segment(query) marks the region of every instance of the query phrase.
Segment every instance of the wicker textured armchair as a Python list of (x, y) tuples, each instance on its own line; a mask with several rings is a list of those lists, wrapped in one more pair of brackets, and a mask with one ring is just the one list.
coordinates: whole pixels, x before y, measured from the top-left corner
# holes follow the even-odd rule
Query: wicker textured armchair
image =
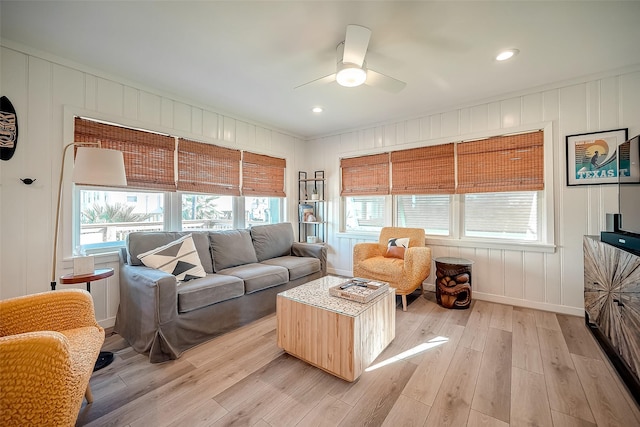
[(89, 382), (95, 363), (104, 340), (104, 329), (96, 322), (92, 297), (88, 292), (78, 289), (45, 292), (0, 301), (0, 426), (30, 425), (53, 426), (74, 426), (85, 394), (89, 404), (92, 400)]
[[(406, 295), (415, 291), (418, 287), (422, 288), (422, 282), (429, 276), (431, 268), (431, 249), (425, 246), (425, 231), (419, 228), (383, 227), (381, 231), (378, 243), (359, 243), (353, 246), (353, 276), (368, 278), (388, 282), (391, 287), (396, 287), (396, 294), (402, 296), (403, 312), (407, 309)], [(409, 246), (404, 252), (404, 259), (386, 257), (389, 238), (405, 238), (409, 237)]]

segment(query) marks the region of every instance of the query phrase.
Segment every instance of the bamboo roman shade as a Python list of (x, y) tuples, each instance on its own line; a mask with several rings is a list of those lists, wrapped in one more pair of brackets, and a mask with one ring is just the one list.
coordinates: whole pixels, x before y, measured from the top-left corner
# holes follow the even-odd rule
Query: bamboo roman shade
[(341, 196), (385, 195), (389, 194), (389, 153), (382, 153), (380, 154), (350, 158), (345, 158), (341, 159), (341, 171), (342, 175), (341, 186)]
[(481, 140), (457, 144), (457, 174), (458, 182), (456, 193), (460, 194), (469, 193), (520, 191), (536, 191), (544, 189), (544, 171), (543, 130), (515, 135), (499, 136)]
[(177, 189), (180, 191), (238, 196), (240, 195), (240, 171), (241, 151), (179, 138), (178, 143), (178, 174)]
[(286, 197), (284, 190), (284, 180), (286, 163), (285, 159), (267, 156), (244, 151), (242, 154), (242, 196), (249, 196), (278, 197)]
[(391, 152), (392, 182), (391, 195), (436, 194), (453, 194), (455, 190), (455, 168), (454, 143), (445, 144)]
[(75, 117), (74, 142), (100, 142), (102, 148), (115, 149), (123, 152), (128, 188), (157, 189), (168, 191), (175, 191), (174, 172), (174, 161), (175, 139), (170, 136), (127, 128), (80, 118)]

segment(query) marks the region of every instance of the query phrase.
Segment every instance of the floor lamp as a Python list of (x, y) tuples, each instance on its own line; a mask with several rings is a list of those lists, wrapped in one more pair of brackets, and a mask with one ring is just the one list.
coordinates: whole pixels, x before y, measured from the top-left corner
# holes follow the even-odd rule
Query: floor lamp
[[(63, 178), (67, 151), (71, 147), (77, 147), (75, 158), (72, 181), (77, 184), (111, 187), (123, 187), (127, 185), (123, 153), (117, 150), (99, 148), (101, 143), (81, 143), (70, 143), (63, 148), (62, 163), (59, 180), (55, 225), (54, 231), (51, 278), (51, 289), (55, 291), (56, 283), (57, 248)], [(113, 352), (100, 352), (98, 359), (95, 364), (94, 371), (102, 368), (113, 362)], [(94, 145), (90, 148), (86, 145)]]
[[(121, 151), (109, 149), (102, 149), (99, 142), (93, 143), (70, 143), (64, 147), (62, 158), (62, 166), (60, 171), (58, 191), (52, 255), (51, 285), (51, 289), (55, 291), (56, 281), (55, 275), (57, 259), (57, 249), (61, 202), (62, 187), (67, 151), (70, 147), (78, 146), (75, 158), (72, 181), (77, 184), (84, 185), (92, 185), (110, 187), (123, 187), (127, 185), (123, 155)], [(96, 145), (91, 148), (85, 145)]]

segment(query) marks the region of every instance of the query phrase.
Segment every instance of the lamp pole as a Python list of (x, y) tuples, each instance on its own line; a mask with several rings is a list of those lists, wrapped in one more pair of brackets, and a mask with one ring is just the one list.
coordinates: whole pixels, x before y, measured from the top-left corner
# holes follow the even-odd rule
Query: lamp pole
[(57, 258), (57, 245), (59, 226), (60, 213), (62, 189), (66, 155), (68, 149), (73, 146), (95, 146), (100, 147), (100, 142), (85, 142), (79, 143), (73, 142), (66, 145), (63, 150), (62, 159), (62, 165), (60, 170), (58, 187), (56, 213), (54, 231), (51, 274), (51, 290), (55, 290), (56, 284), (56, 275), (55, 277)]

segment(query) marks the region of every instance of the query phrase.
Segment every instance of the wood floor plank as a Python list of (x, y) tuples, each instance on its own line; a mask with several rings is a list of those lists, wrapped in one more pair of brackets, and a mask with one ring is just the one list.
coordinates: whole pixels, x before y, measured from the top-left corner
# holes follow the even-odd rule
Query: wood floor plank
[(465, 327), (467, 325), (475, 303), (477, 301), (472, 300), (471, 304), (468, 308), (464, 309), (457, 309), (451, 310), (451, 313), (447, 321), (454, 324)]
[[(342, 380), (317, 368), (313, 367), (307, 365), (309, 369), (301, 372), (299, 371), (294, 373), (295, 376), (289, 378), (282, 382), (278, 388), (287, 395), (287, 399), (275, 408), (268, 414), (263, 417), (265, 421), (271, 424), (281, 426), (294, 426), (317, 406), (318, 402), (322, 400), (334, 386), (338, 382)], [(262, 381), (268, 381), (263, 376)], [(272, 382), (270, 383), (276, 386), (276, 383)]]
[(473, 306), (472, 311), (469, 317), (468, 325), (472, 325), (477, 328), (481, 329), (490, 327), (491, 317), (493, 309), (494, 304), (486, 301), (476, 300)]
[(472, 326), (466, 327), (460, 342), (460, 346), (466, 347), (480, 352), (484, 352), (485, 345), (487, 338), (488, 332), (488, 328), (479, 328)]
[(340, 423), (351, 409), (351, 406), (332, 396), (327, 395), (309, 412), (305, 416), (298, 425), (306, 427), (334, 427)]
[(362, 420), (367, 420), (366, 425), (381, 425), (393, 407), (405, 385), (416, 369), (416, 365), (405, 361), (399, 361), (399, 362), (379, 368), (380, 373), (353, 408), (341, 422), (339, 426), (351, 426), (363, 424)]
[(481, 413), (472, 409), (470, 412), (468, 421), (466, 425), (468, 427), (509, 427), (509, 424), (489, 416)]
[(511, 372), (512, 348), (512, 332), (494, 328), (489, 328), (486, 344), (481, 363), (471, 408), (475, 410), (508, 423), (510, 418)]
[(584, 317), (557, 314), (556, 316), (570, 353), (593, 359), (602, 359), (597, 347), (598, 345), (585, 324)]
[[(499, 366), (511, 373), (507, 396), (510, 408), (509, 419), (511, 425), (549, 425), (549, 407), (554, 427), (592, 427), (596, 425), (640, 426), (640, 410), (599, 346), (595, 344), (579, 318), (518, 307), (509, 307), (474, 299), (469, 310), (447, 310), (437, 305), (432, 292), (410, 303), (409, 311), (396, 310), (396, 338), (374, 363), (389, 363), (364, 373), (353, 383), (343, 381), (286, 354), (276, 346), (276, 317), (271, 315), (212, 340), (184, 353), (179, 360), (151, 366), (147, 356), (136, 353), (117, 335), (108, 336), (104, 347), (115, 351), (115, 360), (110, 366), (93, 374), (91, 381), (95, 402), (82, 408), (76, 425), (131, 427), (154, 426), (255, 425), (261, 427), (363, 425), (493, 426), (505, 427), (504, 421), (472, 408), (480, 402), (504, 399), (496, 397), (502, 373), (493, 379), (480, 371), (495, 372)], [(449, 338), (448, 342), (402, 361), (404, 353), (418, 349), (425, 339), (439, 336)], [(506, 352), (497, 351), (502, 334), (508, 334), (508, 311), (512, 311), (511, 357), (503, 357)]]
[[(198, 400), (199, 404), (195, 407), (190, 409), (188, 412), (180, 411), (179, 415), (170, 423), (166, 424), (167, 427), (182, 427), (186, 426), (193, 427), (209, 426), (219, 420), (229, 412), (211, 398), (206, 400)], [(152, 425), (157, 426), (154, 424), (147, 424), (143, 426), (148, 426)]]
[(534, 314), (536, 321), (536, 325), (539, 327), (558, 331), (562, 331), (559, 324), (555, 313), (544, 311), (534, 310)]
[(395, 427), (399, 426), (408, 427), (419, 427), (423, 426), (426, 420), (431, 407), (424, 404), (404, 395), (400, 395), (382, 424), (382, 427)]
[(511, 395), (511, 412), (510, 425), (514, 427), (525, 426), (537, 426), (541, 427), (545, 426), (552, 427), (553, 423), (551, 415), (551, 411), (547, 394), (544, 375), (514, 367), (512, 373), (512, 387), (514, 391)]
[(483, 301), (476, 301), (469, 317), (468, 324), (462, 337), (460, 345), (480, 352), (484, 351), (485, 344), (491, 319), (492, 310), (493, 304)]
[(256, 423), (280, 404), (286, 400), (287, 395), (277, 388), (258, 379), (255, 381), (251, 381), (251, 390), (235, 391), (232, 396), (233, 402), (226, 400), (226, 406), (219, 401), (217, 396), (213, 399), (230, 412), (228, 413), (211, 425), (217, 427), (222, 426), (245, 425), (252, 425)]
[(533, 312), (527, 311), (518, 311), (514, 310), (513, 314), (512, 359), (512, 366), (532, 372), (543, 374), (543, 368), (535, 319)]
[(470, 411), (476, 382), (482, 357), (482, 353), (469, 348), (458, 346), (430, 412), (425, 426), (443, 427), (448, 426), (458, 427), (466, 424)]
[(619, 390), (615, 385), (606, 368), (603, 361), (587, 358), (574, 354), (572, 357), (577, 372), (596, 421), (597, 425), (602, 426), (625, 426), (640, 425), (640, 419), (637, 419), (628, 404), (622, 396)]
[(566, 343), (561, 331), (538, 327), (538, 335), (548, 396), (551, 409), (571, 415), (591, 422), (595, 421), (578, 377)]
[(491, 315), (489, 327), (493, 328), (500, 329), (510, 332), (512, 332), (513, 307), (511, 306), (500, 304), (494, 304)]
[(447, 341), (440, 345), (435, 346), (426, 351), (423, 359), (416, 369), (413, 376), (409, 380), (402, 393), (407, 396), (423, 403), (428, 406), (432, 406), (455, 353), (464, 330), (461, 326), (451, 324), (444, 326), (439, 332), (438, 336), (446, 337)]
[(554, 427), (597, 427), (596, 424), (588, 422), (579, 418), (574, 417), (557, 411), (551, 410)]

